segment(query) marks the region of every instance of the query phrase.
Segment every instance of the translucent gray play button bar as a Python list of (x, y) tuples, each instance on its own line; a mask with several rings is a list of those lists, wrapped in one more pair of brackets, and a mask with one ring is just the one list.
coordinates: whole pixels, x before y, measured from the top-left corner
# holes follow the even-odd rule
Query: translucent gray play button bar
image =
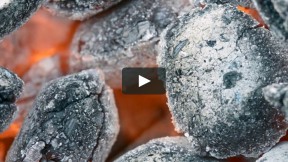
[(124, 68), (122, 71), (122, 92), (125, 94), (165, 94), (165, 86), (166, 72), (164, 68)]

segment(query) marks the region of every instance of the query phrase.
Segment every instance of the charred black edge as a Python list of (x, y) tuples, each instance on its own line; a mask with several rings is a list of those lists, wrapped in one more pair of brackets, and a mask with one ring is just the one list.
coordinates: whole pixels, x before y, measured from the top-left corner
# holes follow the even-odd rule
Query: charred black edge
[[(11, 91), (11, 92), (13, 95), (13, 100), (8, 100), (2, 99), (1, 103), (0, 104), (13, 104), (19, 97), (23, 90), (24, 83), (23, 80), (22, 80), (14, 73), (8, 69), (4, 67), (0, 66), (0, 72), (2, 71), (6, 71), (13, 77), (10, 79), (14, 79), (13, 82), (15, 87), (16, 88)], [(15, 90), (17, 91), (12, 91)], [(0, 97), (1, 99), (1, 94)]]
[[(12, 1), (9, 5), (5, 7), (0, 10), (0, 17), (5, 17), (5, 20), (1, 20), (0, 25), (0, 41), (7, 35), (16, 30), (21, 26), (28, 21), (30, 16), (38, 9), (44, 0), (26, 0), (23, 2), (16, 2), (19, 0), (12, 0)], [(7, 26), (12, 26), (11, 28), (7, 28)], [(31, 5), (26, 5), (29, 4)], [(19, 6), (20, 4), (20, 8)]]
[[(281, 18), (281, 17), (277, 11), (275, 9), (271, 0), (253, 0), (255, 5), (257, 9), (264, 18), (264, 20), (273, 31), (273, 28), (278, 28), (281, 32), (283, 35), (285, 40), (288, 40), (288, 32), (284, 32), (285, 30), (284, 24), (285, 20)], [(275, 24), (281, 24), (276, 26)]]

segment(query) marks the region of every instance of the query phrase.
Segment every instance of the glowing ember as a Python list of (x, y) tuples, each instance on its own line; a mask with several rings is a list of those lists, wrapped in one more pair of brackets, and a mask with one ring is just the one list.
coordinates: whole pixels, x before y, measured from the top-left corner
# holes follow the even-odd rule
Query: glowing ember
[[(61, 66), (62, 72), (67, 73), (68, 66), (66, 61), (68, 57), (68, 51), (70, 44), (70, 42), (78, 25), (78, 22), (68, 21), (68, 20), (52, 16), (45, 10), (39, 10), (32, 18), (31, 20), (17, 31), (9, 36), (6, 37), (0, 45), (0, 56), (1, 54), (0, 66), (3, 66), (13, 70), (15, 72), (20, 76), (23, 76), (29, 70), (32, 65), (39, 62), (44, 59), (52, 56), (57, 54), (60, 58), (61, 62)], [(20, 116), (4, 133), (0, 134), (0, 162), (4, 161), (6, 153), (18, 132), (21, 126), (24, 117)], [(27, 102), (26, 100), (20, 102)], [(22, 111), (20, 108), (20, 112)]]
[(110, 161), (116, 156), (125, 151), (147, 142), (151, 139), (168, 136), (175, 136), (180, 135), (174, 131), (174, 127), (171, 122), (171, 115), (166, 104), (167, 100), (165, 95), (123, 95), (121, 90), (114, 90), (115, 99), (118, 110), (120, 121), (120, 132), (117, 140), (113, 148), (110, 157)]
[(268, 29), (268, 26), (267, 26), (262, 18), (256, 9), (247, 7), (239, 6), (238, 5), (237, 9), (249, 15), (255, 19), (255, 20), (259, 22), (259, 25), (257, 26), (262, 27), (266, 27), (264, 28)]
[(0, 61), (0, 65), (11, 69), (21, 76), (24, 75), (31, 66), (45, 58), (50, 57), (56, 54), (60, 55), (63, 61), (63, 70), (66, 71), (68, 50), (71, 40), (78, 25), (78, 22), (75, 22), (53, 16), (45, 10), (39, 10), (31, 19), (31, 20), (17, 31), (11, 35), (5, 38), (3, 42), (0, 47), (1, 51), (0, 52), (1, 55), (4, 59)]
[(21, 123), (19, 122), (15, 122), (13, 123), (12, 123), (8, 129), (4, 132), (0, 134), (0, 162), (4, 162), (6, 154), (8, 150), (14, 139), (14, 138), (18, 133), (21, 127)]
[[(28, 22), (27, 24), (5, 38), (0, 44), (0, 65), (10, 69), (17, 73), (26, 83), (25, 87), (26, 91), (23, 92), (22, 97), (18, 102), (19, 110), (19, 117), (12, 123), (8, 129), (0, 134), (0, 162), (4, 162), (7, 152), (19, 131), (28, 111), (32, 108), (32, 104), (36, 95), (44, 83), (68, 73), (72, 65), (69, 65), (70, 49), (72, 40), (80, 22), (68, 20), (60, 17), (54, 16), (44, 9), (40, 9)], [(178, 133), (173, 128), (175, 128), (171, 122), (171, 116), (167, 104), (167, 99), (165, 95), (151, 95), (123, 95), (120, 89), (114, 89), (114, 94), (119, 114), (121, 129), (117, 140), (112, 150), (108, 161), (111, 161), (128, 150), (132, 149), (152, 139), (167, 136), (184, 136)], [(249, 15), (255, 19), (257, 27), (263, 27), (269, 29), (259, 14), (256, 9), (247, 7), (237, 5), (237, 9)], [(229, 162), (243, 162), (251, 160), (243, 157), (234, 157), (226, 159)], [(10, 0), (0, 0), (0, 9), (4, 7), (12, 1)], [(281, 138), (281, 141), (288, 141), (288, 135)], [(207, 45), (213, 46), (213, 41), (207, 41)], [(96, 47), (92, 42), (93, 49), (102, 46), (98, 44)], [(103, 18), (106, 14), (100, 14), (98, 18)], [(117, 76), (112, 75), (113, 80), (117, 80)], [(200, 4), (203, 9), (208, 5)], [(84, 45), (83, 41), (78, 43), (82, 46)], [(111, 17), (111, 21), (115, 21), (114, 17)], [(110, 36), (114, 40), (116, 36)], [(108, 48), (112, 43), (108, 42)], [(103, 35), (100, 32), (101, 40)], [(183, 2), (188, 2), (188, 0), (183, 0)], [(127, 60), (131, 63), (131, 58)], [(90, 36), (91, 32), (86, 34)], [(154, 50), (154, 47), (150, 49), (148, 50)], [(89, 55), (91, 51), (87, 50)], [(103, 69), (107, 67), (106, 63)], [(132, 44), (136, 46), (140, 44)], [(73, 47), (78, 49), (78, 46)], [(110, 34), (108, 32), (104, 35)]]

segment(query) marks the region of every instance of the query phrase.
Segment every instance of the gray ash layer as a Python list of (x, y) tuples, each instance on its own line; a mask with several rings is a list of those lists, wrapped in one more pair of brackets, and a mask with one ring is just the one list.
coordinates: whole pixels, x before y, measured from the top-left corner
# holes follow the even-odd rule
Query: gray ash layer
[(83, 161), (104, 162), (115, 140), (119, 130), (117, 110), (113, 99), (112, 91), (105, 85), (103, 76), (96, 70), (88, 70), (76, 74), (57, 79), (48, 83), (42, 90), (37, 97), (32, 109), (24, 122), (20, 132), (9, 151), (6, 161), (8, 162), (23, 161), (27, 162), (42, 161)]
[(0, 40), (6, 35), (10, 33), (19, 27), (27, 21), (28, 19), (36, 10), (40, 5), (43, 0), (11, 0), (11, 2), (7, 5), (2, 8), (0, 8)]
[(18, 76), (7, 69), (0, 67), (0, 103), (14, 103), (17, 98), (19, 98), (21, 92), (22, 92), (24, 82), (23, 84), (23, 82)]
[(97, 67), (104, 70), (106, 79), (111, 86), (116, 87), (120, 85), (118, 80), (121, 80), (121, 70), (125, 67), (152, 67), (156, 66), (156, 54), (157, 56), (156, 46), (159, 40), (159, 36), (166, 26), (176, 19), (177, 15), (181, 9), (185, 10), (185, 6), (189, 6), (187, 0), (182, 0), (176, 3), (174, 1), (160, 0), (128, 0), (128, 1), (120, 5), (109, 14), (107, 16), (97, 17), (82, 24), (75, 36), (71, 48), (71, 56), (70, 63), (71, 71), (77, 71), (88, 68)]
[(57, 15), (61, 16), (66, 17), (73, 20), (83, 20), (88, 18), (100, 12), (105, 10), (118, 3), (122, 1), (120, 0), (47, 0), (45, 6)]
[(208, 5), (202, 10), (198, 9), (176, 21), (165, 33), (161, 41), (162, 51), (158, 59), (159, 67), (166, 67), (167, 75), (166, 83), (168, 98), (168, 104), (173, 116), (174, 123), (179, 131), (184, 132), (187, 137), (192, 141), (190, 145), (198, 145), (201, 149), (203, 153), (219, 158), (224, 158), (239, 155), (243, 155), (249, 157), (256, 157), (271, 148), (286, 132), (287, 128), (287, 124), (283, 117), (283, 113), (279, 110), (272, 107), (264, 98), (262, 94), (262, 88), (272, 83), (284, 82), (288, 80), (288, 73), (287, 46), (280, 43), (272, 37), (268, 30), (261, 28), (253, 28), (258, 24), (248, 16), (229, 5)]
[(132, 150), (126, 153), (114, 161), (117, 162), (147, 162), (145, 161), (162, 162), (166, 161), (173, 162), (219, 162), (222, 160), (218, 160), (211, 158), (197, 156), (197, 150), (192, 149), (189, 143), (185, 137), (164, 137), (166, 138), (162, 138), (151, 140), (151, 141)]
[(288, 84), (286, 83), (282, 83), (278, 84), (273, 84), (266, 87), (262, 89), (265, 98), (271, 105), (277, 107), (275, 108), (280, 108), (285, 114), (286, 119), (288, 122)]
[(276, 145), (276, 146), (266, 153), (262, 155), (262, 157), (255, 161), (258, 162), (287, 162), (288, 156), (288, 142), (282, 142)]
[(210, 4), (208, 3), (224, 4), (228, 3), (234, 6), (236, 6), (240, 5), (246, 7), (253, 7), (253, 3), (252, 0), (197, 0), (200, 1), (202, 3), (206, 3)]
[(262, 17), (269, 27), (272, 32), (280, 38), (287, 41), (288, 39), (288, 0), (253, 0), (255, 6), (260, 13)]
[(23, 89), (23, 81), (16, 75), (8, 70), (4, 68), (0, 67), (0, 132), (1, 132), (7, 128), (8, 126), (12, 121), (17, 110), (17, 108), (15, 104), (16, 99), (20, 97), (19, 96)]

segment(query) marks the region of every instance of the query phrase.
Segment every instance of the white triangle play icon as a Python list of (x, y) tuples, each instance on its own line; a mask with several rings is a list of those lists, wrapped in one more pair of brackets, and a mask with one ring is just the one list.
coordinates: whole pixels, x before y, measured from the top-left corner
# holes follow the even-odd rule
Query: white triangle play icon
[(138, 87), (140, 87), (144, 85), (150, 83), (148, 82), (152, 82), (146, 78), (141, 76), (142, 75), (138, 75)]

